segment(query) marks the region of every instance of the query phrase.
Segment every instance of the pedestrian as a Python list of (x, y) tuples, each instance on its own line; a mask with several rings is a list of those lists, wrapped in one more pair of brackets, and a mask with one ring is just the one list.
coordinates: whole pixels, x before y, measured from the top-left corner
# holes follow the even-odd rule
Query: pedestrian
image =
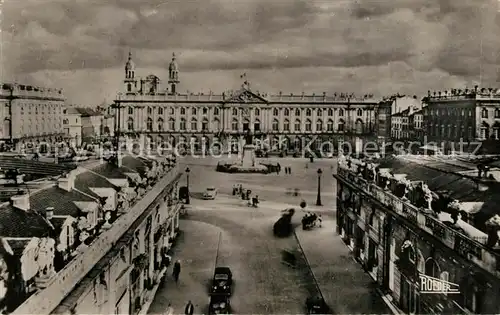
[(174, 314), (174, 310), (171, 304), (172, 303), (169, 303), (165, 313), (165, 315), (172, 315)]
[(291, 174), (292, 172), (292, 170), (290, 166), (289, 169), (289, 173), (287, 174)]
[(191, 301), (192, 300), (189, 300), (185, 307), (185, 315), (193, 315), (194, 311), (194, 306)]
[(179, 276), (181, 271), (181, 267), (180, 260), (177, 260), (174, 265), (173, 272), (173, 276), (176, 283), (178, 282)]
[(289, 174), (289, 167), (285, 167), (285, 174)]
[(281, 166), (278, 162), (277, 167), (277, 174), (279, 175), (281, 170)]
[(317, 218), (319, 228), (320, 227), (322, 227), (322, 217), (320, 213)]

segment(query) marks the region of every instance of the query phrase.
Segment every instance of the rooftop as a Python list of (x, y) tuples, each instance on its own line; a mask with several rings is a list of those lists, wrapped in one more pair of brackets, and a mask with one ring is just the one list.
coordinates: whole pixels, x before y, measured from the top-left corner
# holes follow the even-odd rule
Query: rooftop
[(96, 109), (91, 108), (75, 107), (70, 107), (66, 109), (66, 114), (80, 115), (83, 117), (97, 116), (101, 116), (104, 114)]

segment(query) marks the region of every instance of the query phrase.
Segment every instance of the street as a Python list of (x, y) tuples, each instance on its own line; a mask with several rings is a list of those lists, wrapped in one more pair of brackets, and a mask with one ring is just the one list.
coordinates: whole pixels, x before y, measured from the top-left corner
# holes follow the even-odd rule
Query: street
[[(192, 300), (196, 313), (206, 313), (209, 301), (208, 290), (215, 266), (229, 266), (233, 272), (234, 286), (231, 302), (234, 314), (304, 314), (305, 298), (318, 292), (304, 258), (299, 255), (296, 269), (282, 263), (282, 250), (298, 250), (298, 243), (295, 237), (280, 239), (273, 237), (272, 226), (280, 215), (280, 211), (288, 207), (293, 207), (297, 209), (293, 222), (298, 225), (302, 216), (298, 203), (303, 199), (308, 203), (307, 209), (321, 214), (326, 225), (323, 231), (331, 234), (332, 238), (324, 237), (304, 244), (311, 248), (303, 249), (307, 253), (320, 253), (322, 249), (331, 246), (333, 237), (340, 239), (333, 232), (334, 221), (335, 191), (334, 181), (331, 175), (334, 160), (320, 160), (305, 168), (307, 162), (303, 159), (279, 159), (281, 164), (292, 167), (292, 175), (278, 174), (261, 175), (253, 174), (227, 174), (214, 172), (216, 161), (207, 159), (183, 160), (190, 169), (191, 208), (186, 218), (181, 221), (182, 236), (176, 246), (173, 258), (182, 260), (182, 269), (179, 285), (170, 280), (164, 288), (159, 289), (149, 311), (152, 315), (164, 312), (169, 302), (174, 307), (175, 313), (181, 313), (188, 300)], [(379, 309), (372, 309), (373, 292), (368, 292), (369, 278), (354, 261), (346, 260), (346, 255), (339, 255), (337, 267), (335, 261), (325, 261), (344, 283), (335, 283), (335, 303), (345, 303), (345, 305), (331, 305), (334, 310), (350, 313), (378, 313)], [(260, 196), (261, 203), (258, 209), (248, 207), (246, 202), (231, 194), (232, 186), (239, 182)], [(316, 207), (317, 167), (323, 168), (322, 185), (322, 207)], [(204, 189), (212, 184), (220, 190), (216, 200), (199, 200)], [(298, 188), (302, 195), (295, 197), (286, 195), (286, 188)], [(347, 269), (358, 281), (352, 282), (345, 275)], [(356, 299), (369, 301), (360, 303)], [(320, 231), (314, 230), (307, 233), (316, 233)]]

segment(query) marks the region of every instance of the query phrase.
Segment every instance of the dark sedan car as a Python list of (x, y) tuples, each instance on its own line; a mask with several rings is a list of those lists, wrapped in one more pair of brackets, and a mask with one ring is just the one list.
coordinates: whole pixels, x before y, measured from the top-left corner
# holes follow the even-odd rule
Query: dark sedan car
[(214, 273), (211, 290), (211, 294), (231, 295), (231, 288), (233, 280), (232, 277), (232, 273), (229, 267), (216, 267)]
[(215, 295), (210, 298), (209, 309), (209, 314), (230, 314), (231, 312), (230, 305), (230, 301), (228, 296), (220, 295)]

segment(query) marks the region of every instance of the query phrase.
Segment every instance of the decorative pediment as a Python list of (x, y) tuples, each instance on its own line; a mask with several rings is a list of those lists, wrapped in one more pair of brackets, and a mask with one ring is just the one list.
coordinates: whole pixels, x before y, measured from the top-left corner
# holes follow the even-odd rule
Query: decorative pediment
[(251, 103), (264, 104), (269, 102), (264, 98), (246, 89), (244, 89), (240, 91), (231, 96), (231, 98), (226, 102), (247, 103)]

